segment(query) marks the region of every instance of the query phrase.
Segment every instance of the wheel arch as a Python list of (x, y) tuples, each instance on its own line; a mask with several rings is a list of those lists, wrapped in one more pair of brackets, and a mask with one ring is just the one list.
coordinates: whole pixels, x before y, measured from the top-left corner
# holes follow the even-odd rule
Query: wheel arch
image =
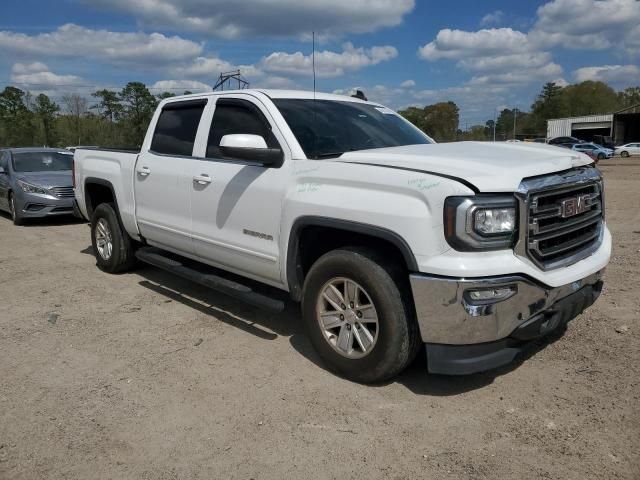
[(113, 202), (115, 205), (116, 213), (119, 218), (119, 211), (117, 199), (113, 185), (110, 181), (104, 179), (93, 177), (86, 177), (84, 184), (84, 189), (85, 203), (88, 216), (90, 220), (94, 211), (97, 206), (102, 203)]
[[(306, 273), (315, 260), (325, 253), (339, 247), (364, 245), (384, 250), (395, 257), (408, 271), (419, 271), (415, 256), (406, 240), (395, 232), (379, 226), (346, 220), (315, 216), (304, 216), (297, 219), (292, 226), (287, 247), (286, 268), (287, 282), (291, 296), (296, 302), (302, 298), (302, 289)], [(310, 238), (316, 241), (311, 242)]]

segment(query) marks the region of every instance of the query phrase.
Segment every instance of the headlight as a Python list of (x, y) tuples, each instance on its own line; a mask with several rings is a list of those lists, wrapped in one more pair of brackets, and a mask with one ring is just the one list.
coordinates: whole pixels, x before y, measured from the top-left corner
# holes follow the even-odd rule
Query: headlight
[(513, 246), (517, 230), (517, 207), (515, 198), (511, 195), (478, 195), (469, 197), (450, 197), (445, 200), (444, 216), (445, 236), (449, 244), (457, 250), (462, 251), (507, 249)]
[(25, 182), (20, 180), (16, 180), (21, 189), (26, 193), (31, 193), (48, 195), (50, 193), (45, 189)]

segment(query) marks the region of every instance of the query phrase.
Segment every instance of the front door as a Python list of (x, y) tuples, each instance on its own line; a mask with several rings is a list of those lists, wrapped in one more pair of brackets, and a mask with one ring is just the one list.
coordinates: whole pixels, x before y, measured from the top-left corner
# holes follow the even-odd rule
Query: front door
[[(237, 94), (218, 98), (213, 109), (213, 117), (207, 141), (199, 155), (204, 158), (193, 162), (192, 213), (192, 235), (196, 254), (210, 264), (273, 284), (280, 283), (279, 254), (280, 223), (282, 202), (286, 187), (286, 172), (289, 165), (290, 152), (268, 111), (260, 101), (249, 95)], [(253, 134), (263, 136), (269, 148), (283, 148), (285, 161), (282, 167), (271, 168), (222, 156), (219, 147), (221, 137), (230, 134)], [(200, 183), (197, 178), (204, 178), (206, 183)]]
[(191, 225), (190, 197), (192, 184), (192, 177), (190, 173), (194, 161), (192, 155), (198, 127), (207, 100), (190, 100), (167, 103), (160, 112), (149, 148), (140, 154), (136, 163), (134, 175), (136, 211), (136, 216), (140, 232), (149, 244), (186, 254), (193, 254), (194, 250), (190, 235)]

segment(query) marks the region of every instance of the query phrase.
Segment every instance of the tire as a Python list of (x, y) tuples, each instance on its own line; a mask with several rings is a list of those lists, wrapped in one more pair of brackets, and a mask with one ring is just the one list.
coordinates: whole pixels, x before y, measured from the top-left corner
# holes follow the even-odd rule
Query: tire
[(599, 160), (599, 161), (604, 159), (605, 157), (606, 156), (602, 153), (599, 153), (597, 156), (597, 160)]
[[(415, 357), (421, 345), (407, 273), (399, 271), (373, 251), (359, 248), (345, 248), (327, 253), (315, 262), (305, 279), (302, 300), (303, 321), (312, 344), (326, 365), (333, 371), (352, 381), (363, 383), (382, 382), (402, 372)], [(344, 282), (351, 282), (349, 299), (339, 306), (335, 300), (345, 299), (344, 295), (336, 296), (332, 286), (344, 292)], [(325, 325), (337, 324), (332, 329), (321, 326), (320, 313), (324, 313)], [(322, 295), (328, 288), (333, 305)], [(353, 309), (347, 302), (357, 296)], [(371, 322), (374, 315), (378, 323)]]
[(115, 210), (114, 204), (110, 203), (102, 203), (94, 210), (91, 221), (91, 237), (98, 268), (108, 273), (120, 273), (132, 269), (136, 262), (135, 255), (134, 242), (122, 227)]
[(630, 157), (629, 156), (629, 152), (627, 151), (622, 151), (621, 153), (621, 157), (626, 158)]
[(21, 226), (25, 224), (25, 221), (18, 210), (16, 210), (15, 202), (15, 198), (13, 193), (9, 193), (9, 207), (12, 220), (14, 225)]

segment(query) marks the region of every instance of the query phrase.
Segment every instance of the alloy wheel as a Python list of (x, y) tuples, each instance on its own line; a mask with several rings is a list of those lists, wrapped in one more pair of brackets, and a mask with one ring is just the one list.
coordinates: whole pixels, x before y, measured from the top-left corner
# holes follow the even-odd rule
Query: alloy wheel
[(104, 260), (110, 260), (113, 250), (113, 243), (111, 230), (106, 219), (100, 218), (96, 224), (95, 231), (96, 246), (99, 254)]
[(353, 280), (343, 277), (337, 277), (328, 281), (321, 289), (316, 305), (316, 317), (324, 338), (335, 351), (345, 357), (352, 359), (362, 358), (369, 354), (375, 346), (379, 335), (379, 327), (377, 311), (369, 295), (364, 288)]

